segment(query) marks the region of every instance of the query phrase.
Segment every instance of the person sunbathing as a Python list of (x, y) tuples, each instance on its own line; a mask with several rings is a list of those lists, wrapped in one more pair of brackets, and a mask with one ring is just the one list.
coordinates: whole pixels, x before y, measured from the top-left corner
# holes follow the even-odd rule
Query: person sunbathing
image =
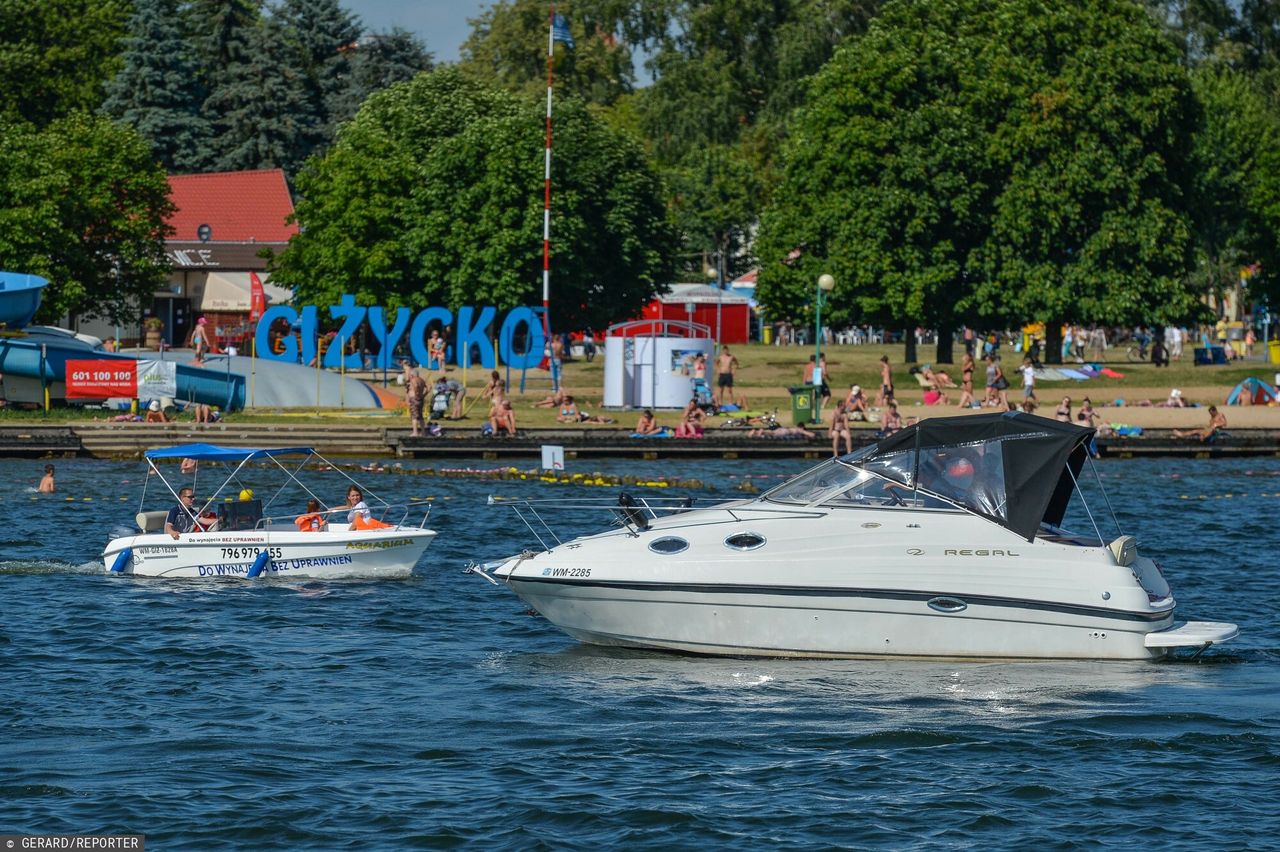
[(570, 424), (579, 423), (609, 424), (614, 422), (611, 418), (596, 416), (579, 410), (572, 395), (565, 395), (564, 402), (561, 406), (557, 418), (558, 422)]
[(703, 422), (705, 417), (705, 413), (699, 404), (695, 395), (686, 406), (682, 415), (682, 419), (675, 432), (675, 437), (687, 437), (694, 438), (704, 436)]
[(1172, 434), (1174, 438), (1191, 437), (1197, 437), (1201, 442), (1208, 441), (1227, 426), (1225, 415), (1221, 414), (1216, 406), (1209, 406), (1208, 411), (1210, 420), (1208, 425), (1203, 429), (1185, 430), (1173, 430)]
[(773, 428), (753, 429), (747, 432), (747, 438), (814, 438), (817, 434), (802, 427), (789, 427), (777, 426)]
[(652, 435), (662, 433), (666, 428), (657, 424), (656, 418), (652, 410), (646, 408), (638, 421), (634, 432), (639, 435)]
[(946, 372), (941, 370), (935, 371), (927, 364), (921, 367), (920, 372), (924, 379), (938, 389), (952, 388), (957, 387)]
[(566, 395), (562, 389), (557, 389), (549, 396), (530, 405), (533, 407), (556, 408), (564, 404)]

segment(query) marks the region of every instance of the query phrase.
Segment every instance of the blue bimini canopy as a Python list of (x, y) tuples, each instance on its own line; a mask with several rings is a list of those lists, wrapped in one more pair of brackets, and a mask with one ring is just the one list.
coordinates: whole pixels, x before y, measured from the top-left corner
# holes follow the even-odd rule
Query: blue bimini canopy
[(197, 443), (149, 450), (144, 454), (147, 459), (160, 459), (189, 458), (201, 461), (241, 462), (246, 460), (289, 455), (309, 455), (315, 452), (308, 447), (268, 448), (248, 448), (226, 447), (204, 443)]

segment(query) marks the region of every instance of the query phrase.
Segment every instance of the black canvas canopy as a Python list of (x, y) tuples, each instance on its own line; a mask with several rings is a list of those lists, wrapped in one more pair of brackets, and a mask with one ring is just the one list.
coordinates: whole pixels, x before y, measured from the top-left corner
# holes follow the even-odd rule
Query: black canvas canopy
[(1042, 522), (1059, 525), (1065, 514), (1078, 474), (1087, 456), (1086, 445), (1094, 435), (1093, 429), (1017, 412), (926, 419), (844, 459), (905, 486), (934, 492), (1031, 540)]

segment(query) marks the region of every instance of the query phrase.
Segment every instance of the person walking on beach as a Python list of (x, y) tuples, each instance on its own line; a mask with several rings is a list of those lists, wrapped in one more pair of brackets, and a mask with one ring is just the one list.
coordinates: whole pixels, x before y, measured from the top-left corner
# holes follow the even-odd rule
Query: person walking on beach
[(406, 385), (406, 399), (408, 406), (412, 437), (419, 437), (425, 429), (423, 418), (423, 412), (427, 391), (427, 383), (417, 371), (410, 369), (406, 361), (405, 369), (407, 374)]
[(877, 407), (884, 407), (890, 402), (894, 400), (894, 391), (891, 370), (888, 355), (880, 357), (881, 383), (880, 388), (875, 403)]
[(207, 319), (204, 317), (200, 317), (192, 334), (192, 347), (194, 350), (194, 360), (193, 362), (195, 366), (203, 366), (205, 356), (209, 350), (209, 345), (208, 334), (206, 329)]
[(44, 470), (44, 474), (37, 488), (38, 493), (54, 493), (56, 489), (54, 473), (54, 466), (51, 464), (46, 464)]
[(732, 403), (734, 399), (734, 374), (739, 365), (738, 361), (730, 351), (729, 347), (724, 346), (716, 360), (717, 378), (717, 405), (725, 405), (725, 395), (729, 397), (728, 402)]
[(1022, 374), (1022, 382), (1024, 401), (1036, 401), (1035, 388), (1035, 371), (1031, 357), (1024, 358), (1021, 370)]
[(959, 401), (960, 408), (970, 408), (976, 405), (973, 395), (973, 375), (975, 368), (973, 356), (967, 351), (962, 360), (962, 394)]

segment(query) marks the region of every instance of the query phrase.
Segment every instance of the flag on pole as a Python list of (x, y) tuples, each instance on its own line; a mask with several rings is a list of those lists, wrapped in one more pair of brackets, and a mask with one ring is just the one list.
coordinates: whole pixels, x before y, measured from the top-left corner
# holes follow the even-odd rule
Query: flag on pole
[(250, 272), (251, 292), (251, 299), (250, 320), (254, 322), (258, 321), (265, 310), (265, 295), (263, 285), (258, 275), (254, 272)]
[(557, 13), (553, 17), (552, 35), (553, 41), (561, 42), (565, 44), (571, 49), (575, 49), (575, 43), (569, 28), (568, 22), (564, 16)]

